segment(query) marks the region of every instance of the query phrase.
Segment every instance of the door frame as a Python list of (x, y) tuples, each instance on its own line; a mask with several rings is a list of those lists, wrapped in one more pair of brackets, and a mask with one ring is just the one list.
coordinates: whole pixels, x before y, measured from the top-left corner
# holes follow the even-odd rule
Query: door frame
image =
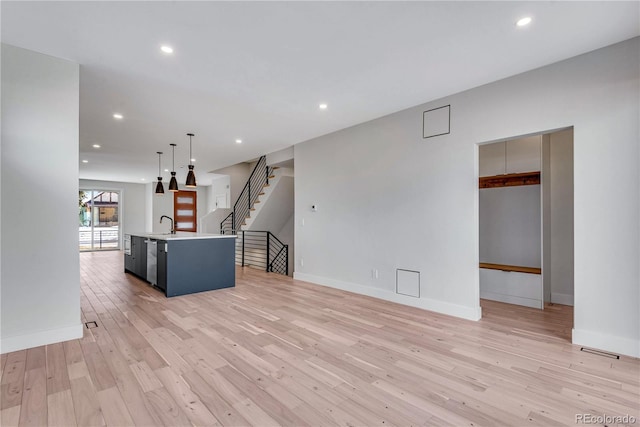
[[(198, 220), (197, 213), (197, 191), (185, 190), (180, 190), (173, 193), (174, 197), (173, 202), (174, 231), (184, 231), (197, 232), (197, 225)], [(193, 198), (193, 229), (178, 229), (179, 219), (178, 210), (180, 209), (178, 201), (178, 198), (187, 194)]]
[[(123, 234), (124, 214), (124, 195), (125, 191), (124, 188), (120, 188), (97, 186), (90, 186), (80, 185), (77, 191), (93, 191), (114, 192), (118, 193), (118, 240), (116, 248), (98, 249), (93, 248), (93, 243), (91, 249), (83, 250), (82, 251), (78, 248), (80, 252), (108, 251), (111, 250), (124, 250)], [(92, 222), (92, 230), (93, 228), (93, 220)], [(93, 240), (93, 233), (92, 238)]]

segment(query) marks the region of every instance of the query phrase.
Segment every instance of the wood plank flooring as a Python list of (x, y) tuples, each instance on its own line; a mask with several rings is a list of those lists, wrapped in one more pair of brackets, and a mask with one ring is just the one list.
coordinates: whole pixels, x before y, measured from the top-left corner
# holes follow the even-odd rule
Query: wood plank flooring
[(582, 352), (570, 343), (572, 307), (554, 305), (543, 311), (483, 300), (483, 318), (480, 322), (467, 321), (319, 286), (251, 269), (238, 269), (236, 288), (168, 299), (138, 279), (123, 273), (122, 252), (81, 253), (82, 322), (95, 321), (99, 327), (85, 330), (83, 339), (1, 355), (0, 425), (109, 426), (141, 425), (197, 426), (309, 426), (513, 425), (576, 425), (576, 414), (609, 415), (630, 415), (640, 419), (640, 360), (626, 357), (617, 360)]

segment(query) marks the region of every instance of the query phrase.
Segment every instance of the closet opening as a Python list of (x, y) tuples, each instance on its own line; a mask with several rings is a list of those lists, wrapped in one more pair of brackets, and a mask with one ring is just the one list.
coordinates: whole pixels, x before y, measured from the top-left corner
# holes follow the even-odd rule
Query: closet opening
[(495, 322), (497, 326), (508, 328), (511, 332), (538, 333), (544, 339), (551, 337), (570, 341), (573, 323), (574, 267), (573, 206), (573, 127), (561, 130), (487, 143), (479, 145), (479, 291), (484, 320)]

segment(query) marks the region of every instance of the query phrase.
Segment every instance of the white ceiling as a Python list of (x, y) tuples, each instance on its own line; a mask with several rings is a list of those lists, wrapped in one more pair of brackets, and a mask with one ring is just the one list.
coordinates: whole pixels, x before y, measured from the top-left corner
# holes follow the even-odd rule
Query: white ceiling
[[(205, 173), (390, 113), (628, 39), (640, 35), (640, 2), (181, 2), (1, 2), (2, 42), (81, 63), (80, 102), (80, 157), (90, 162), (79, 165), (81, 178), (134, 182), (153, 181), (157, 175), (157, 151), (165, 151), (163, 168), (171, 168), (170, 143), (177, 143), (176, 164), (179, 181), (185, 181), (188, 158), (188, 132), (195, 133), (193, 152), (199, 184), (208, 184), (212, 175)], [(526, 15), (534, 17), (531, 26), (517, 29), (514, 21)], [(161, 44), (170, 44), (175, 50), (171, 57), (160, 53)], [(111, 117), (116, 111), (125, 115), (120, 122)], [(324, 112), (317, 108), (321, 101), (330, 105)], [(90, 147), (96, 142), (103, 147), (97, 150)]]

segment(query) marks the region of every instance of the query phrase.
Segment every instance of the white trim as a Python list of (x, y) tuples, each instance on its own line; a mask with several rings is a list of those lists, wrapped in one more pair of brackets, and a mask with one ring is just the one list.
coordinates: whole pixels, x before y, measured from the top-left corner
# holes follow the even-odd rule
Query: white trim
[(557, 293), (552, 292), (551, 295), (551, 302), (557, 304), (572, 306), (574, 305), (574, 295)]
[(615, 336), (608, 334), (603, 334), (598, 332), (575, 329), (572, 330), (572, 343), (574, 344), (605, 351), (634, 357), (640, 357), (640, 338), (633, 339), (625, 337)]
[(0, 338), (0, 353), (4, 354), (15, 351), (56, 343), (75, 339), (79, 339), (83, 337), (83, 323), (79, 324), (55, 329), (43, 330), (26, 334)]
[(543, 309), (543, 304), (541, 300), (517, 296), (498, 293), (480, 290), (480, 298), (495, 301), (506, 303), (519, 305), (539, 309)]
[(474, 321), (480, 320), (482, 314), (480, 306), (476, 307), (468, 307), (427, 298), (418, 298), (397, 294), (391, 291), (338, 280), (304, 273), (294, 272), (294, 279), (309, 282), (315, 284), (369, 296), (401, 304), (415, 307), (439, 313)]

